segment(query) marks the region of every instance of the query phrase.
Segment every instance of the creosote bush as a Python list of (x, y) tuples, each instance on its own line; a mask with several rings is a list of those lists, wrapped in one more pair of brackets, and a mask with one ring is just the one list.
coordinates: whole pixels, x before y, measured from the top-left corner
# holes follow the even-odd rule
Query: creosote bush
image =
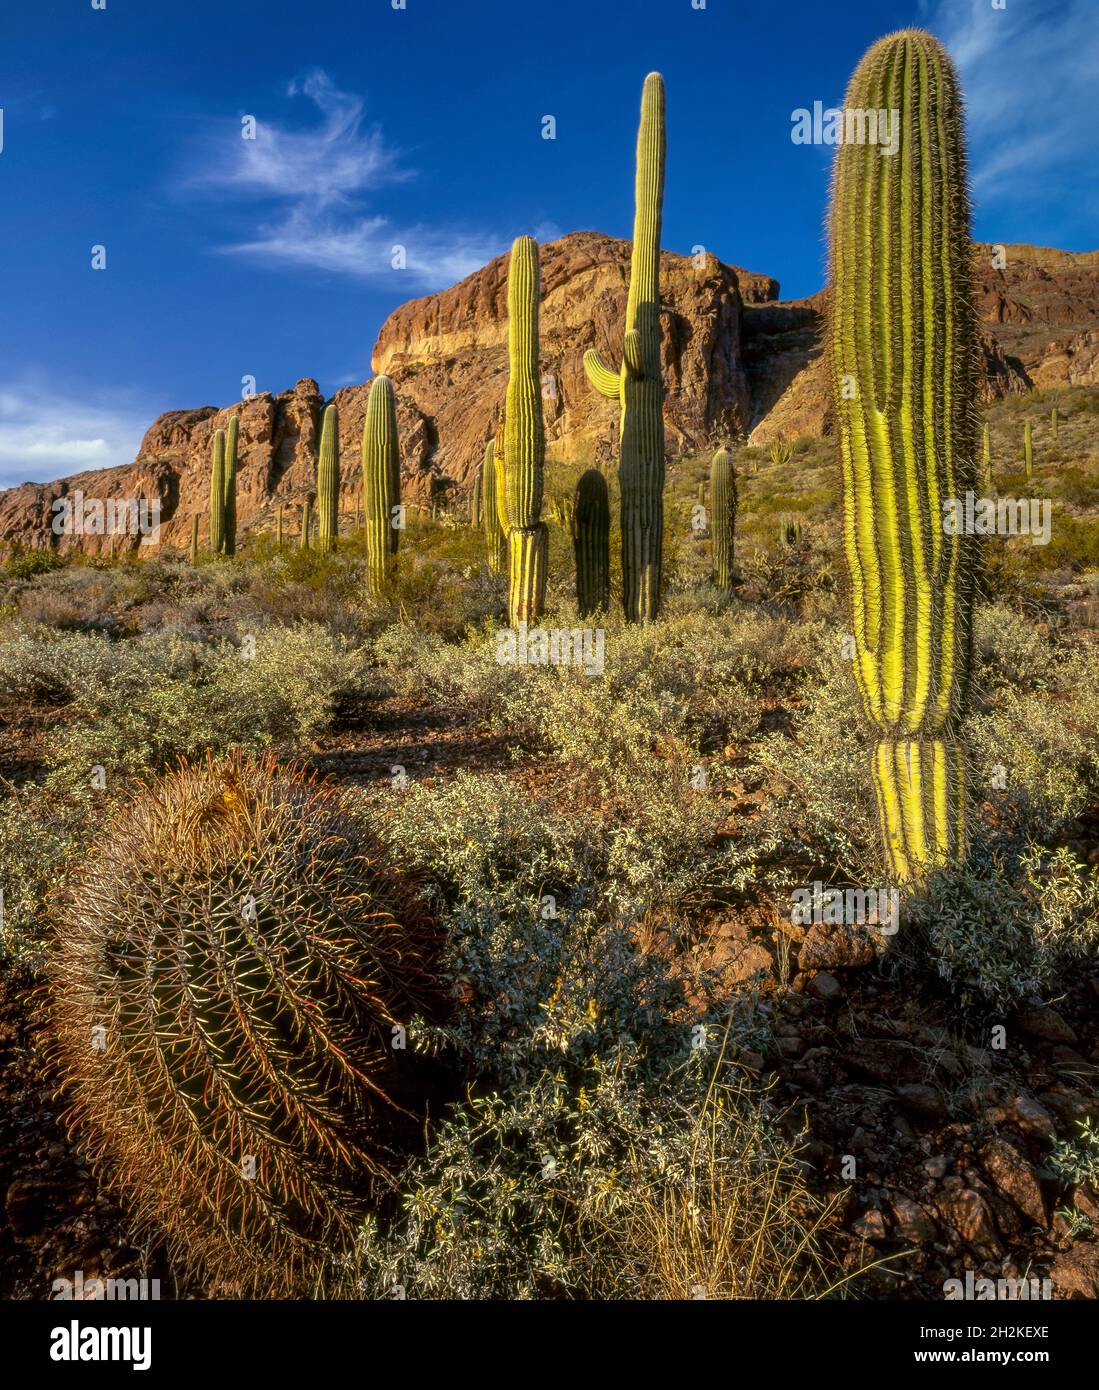
[(256, 762), (237, 755), (224, 762), (185, 764), (123, 805), (67, 895), (50, 974), (57, 1061), (72, 1106), (70, 1118), (103, 1178), (125, 1196), (139, 1223), (165, 1232), (181, 1266), (200, 1269), (224, 1295), (321, 1292), (362, 1213), (393, 1189), (421, 1123), (415, 1075), (392, 1045), (394, 1028), (415, 1026), (417, 1015), (438, 1013), (441, 995), (436, 973), (439, 934), (415, 879), (391, 861), (362, 819), (342, 804), (338, 791), (266, 756)]

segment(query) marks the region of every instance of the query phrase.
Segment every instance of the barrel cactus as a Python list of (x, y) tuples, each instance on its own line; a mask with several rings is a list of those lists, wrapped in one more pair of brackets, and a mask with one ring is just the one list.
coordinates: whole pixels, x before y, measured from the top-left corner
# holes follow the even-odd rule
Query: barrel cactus
[(495, 458), (496, 454), (495, 442), (490, 440), (487, 444), (483, 468), (483, 521), (488, 567), (492, 573), (500, 574), (504, 571), (507, 560), (507, 539), (506, 530), (499, 520), (498, 507), (500, 492)]
[(331, 785), (320, 785), (301, 771), (239, 756), (181, 767), (123, 805), (70, 893), (51, 971), (50, 1001), (56, 1062), (70, 1103), (69, 1118), (102, 1178), (127, 1201), (139, 1227), (163, 1231), (180, 1266), (205, 1274), (214, 1291), (243, 1295), (313, 1294), (323, 1289), (332, 1260), (349, 1249), (362, 1216), (390, 1191), (422, 1125), (423, 1066), (402, 1033), (415, 1016), (438, 1018), (442, 997), (435, 971), (439, 937), (416, 882), (391, 863), (373, 833)]
[(333, 403), (328, 406), (324, 413), (318, 459), (317, 477), (318, 545), (323, 552), (335, 550), (338, 538), (339, 492), (340, 488), (339, 459), (339, 428), (338, 407)]
[(215, 556), (225, 554), (226, 540), (226, 444), (224, 431), (216, 430), (213, 434), (210, 493), (210, 549)]
[(546, 580), (547, 526), (540, 520), (543, 498), (545, 446), (539, 365), (539, 317), (540, 271), (537, 242), (523, 235), (513, 243), (508, 270), (508, 335), (509, 373), (505, 411), (505, 485), (509, 559), (509, 620), (512, 625), (536, 622), (543, 612)]
[(648, 622), (659, 613), (663, 546), (664, 435), (660, 340), (659, 260), (665, 161), (665, 96), (662, 76), (651, 72), (644, 82), (637, 147), (635, 220), (621, 369), (616, 372), (607, 367), (594, 349), (585, 353), (584, 364), (590, 384), (604, 396), (619, 401), (621, 410), (619, 467), (624, 609), (628, 622)]
[(598, 469), (592, 468), (583, 473), (577, 484), (573, 519), (573, 532), (576, 573), (577, 606), (581, 618), (608, 610), (610, 598), (609, 532), (610, 528), (608, 489), (606, 479)]
[(733, 589), (733, 568), (737, 494), (735, 472), (729, 452), (723, 448), (714, 453), (711, 468), (711, 525), (714, 581), (717, 588), (727, 594)]
[(944, 503), (974, 487), (977, 479), (976, 339), (969, 265), (969, 212), (959, 84), (947, 53), (930, 33), (906, 29), (872, 45), (852, 77), (845, 100), (846, 109), (900, 111), (900, 150), (891, 158), (869, 143), (844, 143), (837, 151), (831, 212), (832, 307), (830, 368), (842, 471), (844, 548), (851, 576), (855, 672), (867, 719), (876, 739), (871, 760), (885, 853), (896, 883), (921, 879), (930, 866), (958, 860), (965, 837), (964, 752), (959, 733), (970, 681), (974, 582), (980, 555), (974, 538), (944, 528)]
[(392, 572), (399, 541), (396, 511), (400, 503), (400, 454), (395, 392), (388, 376), (380, 375), (374, 379), (369, 393), (363, 431), (362, 456), (366, 534), (368, 558), (368, 582), (370, 593), (376, 595), (382, 593)]

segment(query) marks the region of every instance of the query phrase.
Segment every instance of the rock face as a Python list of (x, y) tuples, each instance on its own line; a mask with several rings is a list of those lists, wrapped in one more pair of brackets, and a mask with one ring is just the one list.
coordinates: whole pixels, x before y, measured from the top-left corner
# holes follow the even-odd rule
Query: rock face
[[(757, 443), (831, 431), (830, 408), (821, 343), (828, 291), (797, 301), (779, 301), (777, 281), (706, 256), (661, 255), (662, 344), (668, 453), (674, 457), (736, 437)], [(324, 404), (316, 382), (307, 378), (279, 396), (264, 392), (232, 407), (169, 411), (149, 426), (134, 464), (0, 491), (0, 543), (102, 552), (111, 544), (105, 534), (52, 534), (53, 504), (61, 498), (155, 499), (161, 504), (160, 542), (186, 546), (194, 513), (206, 538), (211, 437), (235, 408), (241, 413), (237, 516), (242, 529), (273, 529), (276, 510), (283, 506), (288, 536), (296, 533), (302, 504), (314, 491), (319, 418)], [(383, 325), (374, 348), (373, 368), (392, 376), (398, 395), (404, 498), (416, 505), (468, 485), (501, 414), (506, 384), (506, 257), (499, 257), (457, 285), (399, 307)], [(1039, 385), (1090, 384), (1099, 381), (1099, 252), (1070, 253), (1023, 246), (1001, 247), (1004, 269), (993, 268), (994, 247), (974, 246), (985, 368), (985, 393), (990, 397)], [(590, 390), (582, 370), (583, 353), (595, 346), (608, 361), (619, 362), (629, 277), (629, 242), (578, 231), (542, 247), (542, 359), (549, 457), (571, 464), (610, 461), (617, 453), (618, 407)], [(360, 439), (369, 383), (340, 390), (342, 512), (349, 519), (361, 505)], [(137, 548), (140, 536), (120, 537), (120, 549)]]

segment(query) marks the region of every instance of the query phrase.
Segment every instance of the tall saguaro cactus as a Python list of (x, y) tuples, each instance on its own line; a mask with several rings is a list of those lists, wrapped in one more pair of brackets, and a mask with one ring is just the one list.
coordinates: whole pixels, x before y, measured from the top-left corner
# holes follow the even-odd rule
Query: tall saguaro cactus
[(852, 76), (845, 100), (846, 109), (900, 111), (900, 144), (891, 157), (870, 143), (845, 143), (837, 151), (831, 213), (832, 311), (830, 363), (843, 478), (845, 550), (852, 581), (855, 671), (867, 718), (877, 738), (871, 759), (884, 845), (897, 884), (920, 879), (930, 866), (959, 859), (965, 842), (964, 753), (958, 731), (970, 679), (976, 537), (946, 533), (943, 504), (974, 486), (977, 474), (976, 345), (969, 266), (969, 215), (960, 90), (949, 56), (933, 36), (913, 29), (886, 36), (871, 47)]
[(714, 453), (711, 468), (711, 524), (714, 582), (717, 588), (729, 594), (733, 587), (733, 564), (737, 495), (735, 472), (729, 452), (723, 448)]
[(590, 468), (582, 475), (577, 484), (573, 522), (578, 614), (583, 617), (606, 611), (609, 606), (609, 501), (606, 479), (598, 469)]
[(498, 503), (499, 495), (494, 440), (487, 443), (484, 461), (482, 494), (483, 504), (483, 523), (486, 546), (488, 568), (493, 574), (503, 574), (507, 559), (507, 534), (499, 516)]
[(210, 550), (215, 556), (225, 554), (226, 533), (226, 443), (224, 430), (216, 430), (213, 437), (212, 449), (210, 507)]
[(318, 542), (321, 551), (333, 551), (336, 547), (338, 536), (338, 518), (340, 479), (339, 470), (339, 428), (338, 407), (332, 402), (324, 412), (318, 458), (317, 479)]
[(604, 396), (620, 401), (620, 481), (624, 611), (628, 621), (652, 621), (659, 612), (663, 537), (664, 437), (660, 342), (659, 259), (665, 160), (665, 99), (663, 77), (651, 72), (644, 82), (637, 146), (635, 217), (622, 363), (617, 373), (608, 368), (594, 349), (585, 353), (584, 366), (591, 385)]
[(484, 468), (483, 463), (474, 478), (470, 499), (470, 524), (473, 529), (478, 530), (482, 527), (483, 511)]
[(236, 504), (238, 459), (239, 416), (233, 413), (228, 423), (225, 446), (225, 475), (224, 479), (225, 497), (223, 549), (225, 554), (230, 556), (235, 555), (237, 522), (237, 508)]
[(302, 550), (310, 550), (310, 536), (312, 520), (312, 507), (311, 500), (307, 497), (303, 504), (301, 525), (300, 546)]
[(509, 621), (513, 627), (522, 622), (536, 622), (543, 611), (546, 579), (547, 527), (540, 519), (543, 499), (545, 445), (539, 367), (539, 318), (540, 268), (537, 242), (524, 235), (513, 242), (508, 271), (508, 333), (509, 373), (505, 411), (505, 487), (509, 558)]
[(391, 572), (399, 541), (399, 531), (394, 513), (400, 502), (400, 455), (395, 392), (388, 376), (378, 375), (371, 385), (364, 422), (362, 456), (369, 590), (374, 596), (381, 593)]

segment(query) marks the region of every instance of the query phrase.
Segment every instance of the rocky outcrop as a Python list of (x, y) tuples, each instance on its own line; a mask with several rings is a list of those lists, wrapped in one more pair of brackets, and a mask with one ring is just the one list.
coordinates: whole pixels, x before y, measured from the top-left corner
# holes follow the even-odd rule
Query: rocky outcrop
[[(828, 291), (795, 301), (779, 301), (776, 280), (721, 262), (712, 253), (689, 257), (661, 253), (662, 353), (668, 454), (673, 458), (736, 437), (758, 443), (831, 432), (831, 412), (822, 346)], [(305, 378), (288, 392), (256, 395), (232, 407), (169, 411), (150, 425), (133, 465), (0, 491), (0, 543), (105, 551), (107, 536), (52, 534), (53, 504), (80, 493), (103, 500), (145, 498), (161, 504), (160, 541), (185, 546), (195, 513), (206, 536), (211, 436), (236, 408), (241, 413), (238, 518), (243, 529), (271, 529), (280, 505), (294, 531), (301, 506), (314, 489), (318, 422), (324, 402), (315, 381)], [(500, 257), (445, 291), (405, 303), (383, 324), (373, 351), (372, 367), (393, 377), (397, 389), (403, 465), (402, 494), (414, 504), (467, 487), (501, 414), (506, 384), (506, 257)], [(1099, 381), (1099, 252), (1073, 253), (1011, 245), (1002, 248), (974, 245), (987, 397), (1042, 385), (1089, 384)], [(630, 244), (592, 232), (577, 232), (542, 247), (542, 364), (549, 457), (572, 464), (610, 460), (617, 453), (618, 407), (588, 388), (581, 360), (590, 346), (617, 362), (628, 290)], [(359, 454), (368, 383), (339, 391), (343, 514), (349, 519), (361, 505)], [(118, 543), (133, 549), (141, 538), (132, 535)]]

